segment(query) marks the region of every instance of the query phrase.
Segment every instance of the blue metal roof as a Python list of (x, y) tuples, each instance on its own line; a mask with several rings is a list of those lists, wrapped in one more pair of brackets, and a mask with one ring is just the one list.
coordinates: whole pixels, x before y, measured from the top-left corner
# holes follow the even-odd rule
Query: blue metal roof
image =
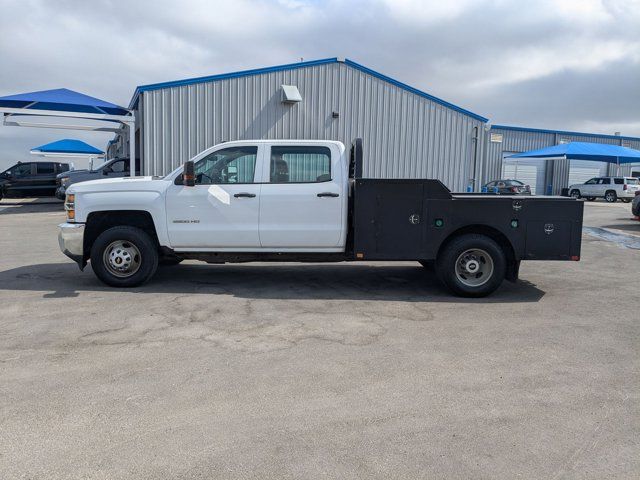
[(588, 137), (592, 137), (607, 138), (640, 141), (639, 137), (620, 136), (616, 135), (601, 134), (578, 132), (557, 130), (553, 130), (533, 128), (501, 125), (492, 125), (490, 129), (513, 131), (518, 131), (538, 133), (549, 134), (570, 135)]
[[(135, 91), (129, 105), (131, 109), (136, 107), (140, 93), (150, 91), (180, 86), (190, 85), (221, 80), (295, 69), (333, 63), (337, 63), (342, 62), (336, 57), (317, 60), (308, 61), (263, 68), (254, 69), (224, 74), (214, 75), (160, 83), (138, 86)], [(483, 122), (488, 122), (488, 119), (450, 103), (403, 83), (368, 68), (348, 59), (344, 59), (344, 64), (373, 76), (415, 94), (428, 99), (446, 107), (467, 115)]]
[(76, 154), (99, 155), (104, 154), (104, 152), (82, 141), (74, 139), (64, 139), (57, 141), (36, 147), (31, 150), (44, 153), (63, 153)]
[(633, 163), (640, 162), (640, 150), (614, 145), (596, 143), (578, 142), (568, 142), (570, 143), (556, 145), (544, 148), (516, 154), (506, 157), (509, 158), (550, 158), (565, 157), (566, 159), (579, 160), (601, 161), (611, 163)]
[(0, 97), (0, 107), (24, 109), (27, 110), (31, 109), (60, 111), (84, 113), (118, 115), (126, 115), (130, 113), (127, 109), (103, 100), (64, 88), (32, 92)]

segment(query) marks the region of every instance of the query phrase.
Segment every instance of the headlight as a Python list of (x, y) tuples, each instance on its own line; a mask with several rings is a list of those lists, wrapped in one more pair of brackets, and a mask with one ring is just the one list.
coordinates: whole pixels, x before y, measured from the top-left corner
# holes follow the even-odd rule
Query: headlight
[(64, 177), (62, 178), (61, 179), (61, 185), (66, 188), (69, 185), (70, 179), (69, 177)]
[(67, 194), (66, 197), (64, 206), (67, 214), (67, 220), (70, 222), (75, 222), (75, 195), (73, 194)]

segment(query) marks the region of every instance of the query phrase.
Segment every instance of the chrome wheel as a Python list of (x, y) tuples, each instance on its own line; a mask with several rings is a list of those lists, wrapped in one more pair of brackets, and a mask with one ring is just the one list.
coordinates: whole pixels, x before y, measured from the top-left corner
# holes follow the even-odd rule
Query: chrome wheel
[(579, 199), (580, 197), (580, 192), (577, 190), (572, 190), (570, 194), (571, 197), (574, 198)]
[(458, 280), (465, 285), (469, 287), (478, 287), (483, 285), (491, 279), (494, 271), (494, 263), (492, 258), (485, 250), (477, 249), (468, 249), (459, 255), (456, 261), (455, 273)]
[(108, 271), (113, 275), (120, 278), (126, 278), (132, 276), (139, 270), (141, 263), (141, 256), (138, 247), (134, 244), (125, 240), (116, 240), (108, 245), (105, 249), (103, 255), (103, 262)]
[(616, 201), (617, 197), (617, 195), (613, 192), (607, 192), (605, 195), (605, 200), (610, 203), (612, 203)]

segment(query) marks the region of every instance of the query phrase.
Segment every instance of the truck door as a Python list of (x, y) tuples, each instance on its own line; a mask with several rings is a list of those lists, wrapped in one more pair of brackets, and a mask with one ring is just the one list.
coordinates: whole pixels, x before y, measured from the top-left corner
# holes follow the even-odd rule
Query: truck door
[(6, 172), (9, 182), (5, 188), (6, 192), (10, 195), (17, 195), (17, 196), (33, 194), (32, 186), (34, 181), (36, 172), (34, 163), (29, 162), (27, 163), (20, 163), (14, 166)]
[(33, 181), (33, 190), (36, 195), (51, 195), (55, 190), (56, 185), (55, 180), (56, 182), (55, 164), (52, 162), (36, 162), (36, 174)]
[(263, 181), (260, 206), (260, 241), (263, 248), (319, 248), (336, 249), (344, 246), (346, 225), (346, 173), (341, 162), (342, 155), (337, 146), (303, 145), (271, 145), (269, 153), (264, 162)]
[(196, 185), (192, 187), (183, 186), (181, 176), (167, 189), (166, 202), (168, 233), (172, 248), (222, 248), (226, 250), (243, 249), (259, 249), (258, 222), (260, 196), (260, 185), (255, 180), (260, 149), (254, 145), (221, 148), (195, 160)]

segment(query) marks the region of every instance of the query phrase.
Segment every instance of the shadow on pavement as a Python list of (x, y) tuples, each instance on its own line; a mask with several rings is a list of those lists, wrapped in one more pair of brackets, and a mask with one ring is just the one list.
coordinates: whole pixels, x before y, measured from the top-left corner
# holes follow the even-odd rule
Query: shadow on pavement
[(19, 204), (11, 204), (4, 202), (0, 202), (0, 216), (4, 215), (51, 212), (57, 212), (64, 213), (64, 206), (62, 202), (52, 203), (35, 203), (31, 204), (27, 203)]
[[(501, 288), (491, 296), (483, 299), (467, 299), (454, 297), (441, 287), (434, 274), (417, 265), (328, 264), (292, 264), (212, 265), (188, 263), (170, 267), (160, 267), (154, 278), (146, 285), (125, 291), (141, 293), (226, 294), (241, 298), (291, 300), (351, 300), (466, 303), (507, 303), (538, 302), (546, 293), (529, 282), (521, 280), (515, 284), (505, 281)], [(11, 290), (46, 291), (42, 298), (65, 298), (78, 296), (80, 292), (98, 291), (111, 292), (118, 291), (100, 283), (91, 271), (90, 265), (81, 273), (73, 263), (55, 263), (24, 266), (0, 272), (0, 290)]]
[(607, 225), (603, 225), (602, 228), (611, 229), (621, 230), (630, 232), (640, 234), (640, 221), (636, 220), (632, 217), (627, 218), (629, 219), (616, 219), (620, 221), (628, 220), (628, 222), (626, 223), (613, 224)]

